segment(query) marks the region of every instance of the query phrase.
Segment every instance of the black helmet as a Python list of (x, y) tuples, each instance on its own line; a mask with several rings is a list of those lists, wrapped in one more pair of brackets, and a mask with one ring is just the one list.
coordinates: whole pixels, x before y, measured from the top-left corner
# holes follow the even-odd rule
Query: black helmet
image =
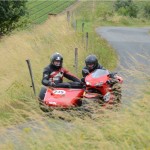
[[(96, 56), (94, 55), (90, 55), (86, 57), (85, 62), (86, 66), (90, 71), (95, 69), (98, 65), (98, 60)], [(91, 66), (90, 67), (90, 65), (91, 65)]]
[[(51, 63), (51, 65), (55, 66), (54, 67), (58, 69), (62, 67), (63, 59), (62, 55), (56, 52), (56, 53), (53, 54), (50, 59)], [(54, 61), (60, 61), (60, 64), (58, 65), (54, 64)]]

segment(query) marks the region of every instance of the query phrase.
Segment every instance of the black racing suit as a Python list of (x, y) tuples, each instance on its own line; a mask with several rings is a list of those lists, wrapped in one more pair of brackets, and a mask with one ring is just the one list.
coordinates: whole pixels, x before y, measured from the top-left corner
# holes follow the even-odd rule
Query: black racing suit
[[(81, 83), (80, 79), (79, 79), (73, 75), (68, 71), (62, 67), (59, 69), (54, 66), (52, 64), (48, 65), (48, 66), (44, 68), (43, 75), (42, 84), (46, 86), (51, 86), (52, 84), (53, 83), (54, 83), (54, 87), (60, 87), (69, 88), (67, 87), (74, 88), (81, 88)], [(64, 82), (63, 84), (63, 77), (64, 77), (72, 81), (74, 82)]]
[(90, 70), (85, 66), (82, 70), (82, 76), (84, 77), (80, 80), (83, 82), (85, 82), (85, 78), (87, 75), (83, 70), (86, 69), (90, 72), (88, 73), (90, 73), (97, 69), (101, 69), (106, 70), (102, 65), (98, 64), (97, 65), (94, 69)]

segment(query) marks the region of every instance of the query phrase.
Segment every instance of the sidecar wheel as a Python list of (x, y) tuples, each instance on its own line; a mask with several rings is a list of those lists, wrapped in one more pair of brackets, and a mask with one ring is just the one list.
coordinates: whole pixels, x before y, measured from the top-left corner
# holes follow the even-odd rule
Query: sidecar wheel
[(79, 99), (77, 102), (77, 106), (82, 106), (82, 100)]
[(39, 94), (39, 100), (42, 101), (44, 100), (45, 94), (47, 90), (45, 87), (42, 87)]
[(38, 99), (39, 101), (39, 105), (40, 109), (44, 112), (49, 112), (49, 110), (46, 106), (43, 101), (44, 101), (45, 94), (47, 90), (47, 88), (43, 87), (42, 87), (40, 91)]

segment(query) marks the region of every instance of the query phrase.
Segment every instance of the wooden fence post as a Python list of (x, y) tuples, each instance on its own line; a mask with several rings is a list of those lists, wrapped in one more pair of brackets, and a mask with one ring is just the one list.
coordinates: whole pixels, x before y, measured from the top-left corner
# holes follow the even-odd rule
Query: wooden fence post
[(67, 20), (69, 24), (70, 21), (70, 11), (67, 11)]
[(30, 61), (29, 59), (26, 60), (28, 67), (31, 79), (31, 84), (33, 85), (29, 86), (33, 88), (34, 95), (36, 96), (36, 92), (34, 82), (32, 71)]
[(88, 32), (86, 32), (86, 51), (88, 48), (88, 39), (89, 37)]
[(82, 43), (84, 43), (84, 21), (82, 24)]
[(84, 32), (84, 21), (82, 24), (82, 32)]
[(78, 72), (78, 48), (75, 48), (75, 59), (74, 63), (76, 75)]

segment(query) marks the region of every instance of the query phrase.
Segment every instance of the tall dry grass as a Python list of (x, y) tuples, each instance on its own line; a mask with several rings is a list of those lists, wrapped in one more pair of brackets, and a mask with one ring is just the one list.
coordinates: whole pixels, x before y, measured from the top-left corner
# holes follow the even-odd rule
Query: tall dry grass
[[(13, 150), (22, 148), (23, 150), (27, 149), (38, 150), (42, 149), (46, 150), (53, 149), (60, 150), (58, 149), (66, 150), (68, 149), (73, 150), (78, 149), (85, 150), (83, 149), (91, 150), (89, 149), (98, 150), (96, 149), (111, 150), (109, 149), (115, 150), (124, 149), (122, 150), (130, 149), (128, 150), (137, 149), (148, 150), (150, 146), (149, 142), (150, 138), (149, 133), (150, 135), (149, 121), (150, 123), (149, 114), (149, 108), (150, 104), (149, 102), (150, 94), (146, 94), (142, 99), (129, 107), (123, 108), (119, 111), (107, 110), (103, 110), (94, 120), (87, 117), (83, 119), (77, 118), (71, 122), (61, 121), (57, 119), (53, 120), (48, 117), (41, 118), (34, 122), (29, 122), (26, 124), (21, 125), (14, 128), (10, 128), (8, 132), (1, 131), (3, 138), (4, 142), (0, 146), (0, 148), (4, 150), (7, 149)], [(16, 138), (13, 140), (12, 138)]]
[[(38, 25), (30, 29), (11, 34), (10, 36), (3, 37), (0, 44), (0, 50), (1, 54), (0, 65), (1, 68), (0, 73), (1, 102), (0, 107), (0, 114), (1, 118), (0, 121), (2, 126), (11, 123), (19, 122), (20, 121), (25, 120), (25, 118), (30, 118), (30, 114), (27, 112), (33, 111), (38, 112), (39, 110), (38, 104), (33, 94), (32, 88), (30, 88), (31, 83), (28, 68), (25, 60), (30, 59), (37, 93), (38, 96), (41, 86), (42, 72), (44, 67), (50, 63), (50, 57), (52, 53), (57, 52), (61, 53), (64, 58), (63, 66), (75, 74), (80, 78), (81, 76), (81, 70), (84, 65), (84, 59), (89, 53), (93, 53), (97, 55), (105, 64), (111, 68), (113, 68), (111, 63), (106, 64), (105, 61), (106, 60), (104, 57), (108, 56), (107, 54), (110, 48), (105, 41), (95, 37), (95, 42), (93, 34), (93, 42), (89, 43), (89, 49), (85, 51), (85, 41), (81, 38), (83, 38), (81, 33), (75, 31), (67, 21), (66, 15), (59, 15), (61, 16), (53, 17), (49, 18), (43, 25)], [(78, 48), (78, 75), (75, 71), (74, 64), (74, 52), (75, 48)], [(111, 61), (113, 61), (115, 57), (115, 54), (111, 48)]]
[[(80, 70), (84, 63), (85, 52), (82, 41), (81, 36), (73, 30), (66, 20), (66, 16), (59, 16), (57, 17), (52, 17), (45, 23), (41, 26), (36, 26), (29, 30), (16, 33), (2, 39), (0, 45), (1, 58), (0, 61), (0, 71), (1, 105), (0, 103), (1, 110), (2, 122), (5, 123), (5, 116), (8, 120), (15, 114), (16, 110), (12, 108), (16, 105), (17, 108), (24, 108), (24, 102), (29, 103), (33, 102), (33, 106), (29, 110), (33, 107), (35, 102), (35, 98), (33, 95), (32, 89), (30, 87), (31, 83), (28, 68), (25, 60), (30, 59), (34, 77), (36, 89), (38, 95), (41, 85), (41, 81), (43, 68), (50, 63), (50, 55), (55, 52), (59, 52), (63, 55), (64, 59), (64, 67), (71, 71), (71, 72), (75, 74), (75, 68), (73, 67), (74, 63), (74, 50), (77, 46), (78, 50), (79, 69), (78, 77), (82, 76)], [(17, 120), (15, 116), (14, 120)]]

